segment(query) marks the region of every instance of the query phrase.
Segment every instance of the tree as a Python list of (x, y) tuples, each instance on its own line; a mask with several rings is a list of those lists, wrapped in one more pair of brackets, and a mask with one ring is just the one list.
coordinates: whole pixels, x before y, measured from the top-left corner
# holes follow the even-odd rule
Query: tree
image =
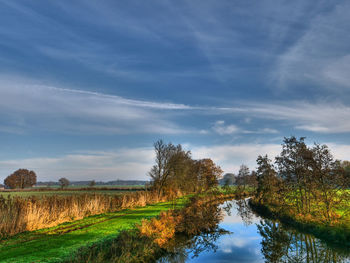
[(349, 182), (345, 171), (342, 166), (340, 161), (334, 159), (327, 146), (323, 145), (315, 144), (312, 150), (313, 157), (311, 166), (312, 166), (314, 191), (313, 192), (316, 200), (320, 205), (317, 207), (323, 207), (324, 215), (327, 220), (331, 221), (336, 214), (336, 211), (339, 205), (345, 204), (346, 206), (349, 199), (349, 195), (348, 191), (342, 191), (347, 189)]
[(158, 193), (158, 197), (160, 197), (166, 185), (169, 175), (170, 177), (171, 166), (174, 160), (172, 157), (177, 153), (183, 151), (181, 145), (176, 146), (171, 143), (165, 144), (162, 139), (154, 143), (154, 148), (156, 156), (156, 164), (152, 167), (149, 173), (150, 178), (151, 176), (153, 186)]
[(96, 184), (95, 180), (91, 180), (93, 181), (90, 181), (89, 185), (90, 187), (94, 187)]
[(346, 178), (346, 179), (349, 183), (348, 187), (350, 187), (350, 161), (344, 161), (340, 163), (342, 164), (341, 165), (344, 170)]
[(217, 185), (222, 172), (221, 168), (214, 163), (211, 159), (193, 160), (190, 151), (185, 151), (180, 144), (176, 146), (170, 143), (166, 144), (161, 139), (154, 144), (154, 147), (156, 156), (155, 160), (156, 164), (152, 168), (149, 173), (152, 183), (152, 188), (157, 192), (159, 197), (163, 194), (174, 196), (181, 192), (183, 193), (187, 193), (199, 191), (205, 191), (212, 187)]
[(303, 213), (310, 212), (312, 187), (312, 178), (310, 166), (310, 162), (312, 161), (312, 152), (305, 143), (305, 137), (301, 137), (299, 140), (293, 136), (289, 138), (284, 138), (284, 142), (282, 145), (282, 151), (280, 156), (276, 157), (276, 163), (278, 167), (278, 173), (283, 180), (286, 187), (286, 194), (290, 196), (286, 198), (291, 201), (299, 213)]
[(218, 180), (221, 176), (223, 172), (221, 168), (214, 163), (211, 159), (207, 158), (208, 159), (203, 159), (196, 161), (197, 169), (197, 173), (199, 184), (201, 187), (200, 191), (205, 191), (209, 189), (214, 186), (218, 186)]
[(9, 188), (13, 189), (16, 188), (20, 188), (22, 189), (27, 187), (31, 187), (35, 185), (37, 180), (37, 177), (34, 171), (30, 171), (26, 169), (19, 169), (7, 177), (4, 181), (4, 185)]
[(70, 183), (68, 179), (64, 178), (60, 178), (59, 181), (59, 183), (62, 189), (65, 187), (68, 187)]
[(256, 173), (257, 177), (257, 187), (255, 196), (256, 196), (259, 202), (268, 203), (272, 202), (275, 200), (280, 200), (279, 196), (280, 184), (271, 160), (269, 159), (267, 155), (263, 156), (259, 155), (257, 159), (258, 168)]
[(222, 181), (221, 179), (221, 184), (228, 186), (231, 185), (235, 184), (236, 180), (235, 175), (232, 173), (227, 173), (225, 174), (224, 175)]
[(248, 183), (248, 178), (250, 174), (249, 168), (245, 165), (243, 163), (240, 167), (238, 175), (236, 181), (236, 183), (240, 189), (240, 190), (244, 191)]

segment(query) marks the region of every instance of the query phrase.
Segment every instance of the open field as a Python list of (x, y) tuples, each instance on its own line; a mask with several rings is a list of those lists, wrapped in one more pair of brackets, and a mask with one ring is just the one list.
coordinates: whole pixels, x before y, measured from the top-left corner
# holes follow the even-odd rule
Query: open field
[(79, 194), (90, 194), (94, 193), (98, 194), (117, 195), (127, 192), (134, 191), (139, 191), (144, 189), (144, 186), (140, 185), (109, 185), (105, 186), (96, 186), (92, 187), (86, 186), (70, 186), (66, 188), (62, 189), (57, 186), (53, 186), (49, 188), (45, 187), (38, 187), (23, 189), (5, 190), (1, 190), (0, 193), (3, 197), (14, 196), (26, 197), (35, 196), (49, 196), (56, 195), (63, 196)]
[(100, 194), (115, 195), (119, 195), (124, 193), (127, 191), (119, 190), (97, 190), (99, 189), (89, 190), (60, 190), (56, 189), (58, 190), (54, 190), (32, 191), (1, 191), (0, 193), (3, 197), (7, 197), (9, 196), (13, 197), (16, 196), (23, 197), (38, 196), (36, 197), (45, 196), (51, 196), (55, 195), (62, 196), (79, 195), (86, 194), (94, 194), (92, 193)]
[[(140, 223), (142, 218), (148, 218), (156, 216), (161, 212), (173, 208), (172, 202), (164, 202), (153, 205), (132, 209), (123, 210), (118, 212), (103, 214), (89, 217), (76, 221), (59, 225), (55, 227), (36, 231), (19, 234), (6, 240), (0, 241), (0, 262), (59, 262), (65, 258), (69, 258), (69, 256), (80, 248), (98, 242), (116, 237), (121, 231), (134, 228), (135, 224)], [(186, 198), (177, 199), (176, 208), (183, 207), (186, 202)]]
[[(95, 188), (101, 188), (124, 189), (143, 189), (146, 187), (143, 185), (96, 185), (92, 187)], [(33, 190), (45, 188), (60, 189), (60, 186), (58, 185), (53, 185), (49, 187), (43, 186), (36, 186), (32, 188), (28, 188), (29, 190)], [(75, 189), (88, 188), (92, 188), (88, 185), (70, 185), (65, 188), (66, 189)]]

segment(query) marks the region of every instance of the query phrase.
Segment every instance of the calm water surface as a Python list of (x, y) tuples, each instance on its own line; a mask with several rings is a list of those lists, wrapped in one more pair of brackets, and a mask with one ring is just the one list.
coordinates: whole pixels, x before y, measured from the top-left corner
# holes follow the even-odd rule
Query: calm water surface
[(222, 211), (222, 220), (218, 227), (218, 231), (210, 234), (205, 234), (197, 236), (190, 240), (179, 237), (178, 247), (175, 247), (173, 252), (161, 258), (158, 262), (189, 262), (193, 263), (198, 262), (202, 263), (211, 262), (225, 262), (254, 263), (267, 262), (296, 263), (301, 262), (314, 263), (318, 262), (323, 263), (329, 262), (336, 263), (350, 263), (350, 251), (331, 248), (324, 243), (310, 235), (306, 235), (301, 233), (296, 230), (286, 228), (276, 222), (264, 219), (256, 215), (250, 210), (246, 200), (241, 201), (230, 201), (220, 206)]

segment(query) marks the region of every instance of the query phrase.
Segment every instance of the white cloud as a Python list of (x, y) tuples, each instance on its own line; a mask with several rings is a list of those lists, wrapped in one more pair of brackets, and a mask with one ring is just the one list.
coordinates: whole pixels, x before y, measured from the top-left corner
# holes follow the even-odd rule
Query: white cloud
[(252, 144), (225, 145), (203, 146), (201, 147), (189, 146), (192, 152), (192, 154), (195, 159), (210, 158), (216, 163), (221, 166), (224, 172), (238, 172), (240, 165), (244, 163), (252, 169), (256, 168), (256, 159), (259, 155), (263, 155), (268, 154), (272, 158), (277, 155), (280, 151), (280, 144)]
[[(263, 155), (267, 154), (272, 161), (275, 157), (280, 154), (281, 150), (281, 144), (262, 144), (246, 143), (248, 144), (226, 145), (220, 145), (206, 146), (198, 147), (189, 145), (187, 149), (191, 149), (193, 158), (197, 159), (206, 158), (210, 158), (216, 163), (223, 169), (225, 173), (231, 172), (236, 173), (238, 172), (241, 164), (246, 164), (251, 169), (256, 169), (256, 160), (259, 155)], [(334, 157), (334, 158), (342, 160), (350, 160), (350, 145), (344, 144), (328, 143), (324, 143), (329, 146), (329, 148)]]
[[(147, 101), (127, 99), (119, 96), (109, 95), (94, 92), (53, 87), (51, 86), (35, 85), (28, 81), (22, 80), (3, 80), (0, 85), (0, 110), (7, 119), (6, 126), (6, 130), (21, 132), (28, 129), (52, 130), (62, 132), (73, 132), (100, 134), (152, 133), (159, 134), (176, 134), (189, 132), (193, 132), (179, 127), (171, 119), (172, 111), (176, 110), (180, 111), (192, 108), (182, 104), (162, 103)], [(4, 126), (1, 130), (5, 130)]]
[[(252, 125), (251, 120), (266, 119), (275, 121), (274, 126), (249, 129), (232, 124), (227, 124), (222, 120), (217, 121), (210, 129), (220, 135), (245, 134), (271, 134), (278, 133), (278, 126), (286, 124), (293, 128), (320, 133), (345, 133), (350, 132), (350, 107), (336, 101), (320, 101), (316, 102), (298, 101), (272, 102), (236, 102), (237, 107), (196, 106), (166, 102), (159, 102), (143, 100), (130, 99), (118, 96), (89, 91), (78, 90), (33, 84), (33, 82), (19, 79), (7, 79), (0, 76), (1, 80), (0, 87), (0, 109), (2, 113), (0, 130), (15, 133), (21, 133), (32, 130), (45, 130), (63, 133), (110, 134), (183, 134), (187, 133), (210, 134), (209, 130), (201, 130), (196, 127), (182, 127), (180, 116), (186, 119), (186, 115), (209, 116), (226, 116), (231, 115), (235, 118), (239, 117), (244, 125)], [(248, 119), (250, 123), (246, 123)]]
[[(115, 151), (83, 151), (53, 158), (46, 158), (42, 157), (7, 160), (0, 161), (0, 181), (17, 169), (22, 168), (30, 169), (36, 171), (39, 181), (52, 180), (57, 180), (61, 177), (66, 177), (71, 180), (98, 180), (133, 179), (148, 180), (147, 174), (154, 162), (154, 153), (153, 148), (123, 148)], [(184, 145), (186, 149), (191, 150), (194, 159), (210, 158), (222, 168), (226, 172), (232, 172), (237, 173), (241, 164), (247, 164), (251, 170), (256, 168), (256, 158), (260, 155), (268, 154), (269, 158), (274, 159), (281, 151), (281, 144), (260, 144), (248, 143), (249, 144), (203, 146)], [(350, 145), (343, 145), (332, 143), (326, 143), (329, 147), (335, 158), (343, 160), (348, 160), (350, 155)]]
[(214, 131), (220, 135), (229, 135), (234, 134), (239, 132), (240, 130), (237, 126), (233, 125), (225, 125), (225, 122), (222, 120), (220, 120), (216, 122), (212, 128)]
[(102, 151), (98, 152), (94, 151), (71, 154), (55, 158), (32, 158), (16, 160), (10, 160), (0, 161), (0, 178), (3, 179), (14, 171), (20, 168), (24, 168), (34, 170), (37, 174), (38, 180), (42, 181), (49, 180), (57, 180), (61, 177), (66, 177), (70, 180), (98, 180), (135, 179), (148, 179), (147, 174), (153, 163), (154, 153), (152, 148), (133, 148), (131, 149), (123, 149), (108, 152)]
[[(293, 126), (294, 128), (304, 130), (322, 133), (343, 133), (350, 132), (350, 107), (343, 104), (342, 103), (322, 101), (316, 103), (302, 102), (288, 102), (282, 103), (250, 103), (240, 109), (247, 115), (262, 119), (269, 119), (279, 121), (284, 121)], [(273, 133), (273, 130), (269, 131)]]

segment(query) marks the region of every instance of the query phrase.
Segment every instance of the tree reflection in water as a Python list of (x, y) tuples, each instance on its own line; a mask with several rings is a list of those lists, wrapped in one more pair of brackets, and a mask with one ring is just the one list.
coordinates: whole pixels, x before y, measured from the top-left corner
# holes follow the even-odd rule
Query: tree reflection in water
[[(265, 219), (266, 220), (260, 220), (260, 224), (257, 224), (258, 232), (262, 238), (261, 245), (261, 251), (264, 257), (266, 263), (300, 263), (304, 262), (311, 263), (342, 263), (349, 262), (349, 253), (332, 248), (329, 247), (324, 243), (310, 235), (304, 234), (298, 231), (299, 230), (288, 229), (278, 222)], [(252, 224), (252, 220), (255, 216), (248, 203), (249, 199), (236, 201), (237, 207), (237, 213), (242, 219), (246, 226)]]
[(241, 217), (243, 221), (246, 226), (251, 225), (253, 222), (254, 214), (249, 205), (249, 199), (242, 199), (236, 201), (237, 209), (237, 214)]
[(339, 251), (329, 247), (319, 240), (310, 235), (301, 233), (295, 230), (287, 229), (280, 224), (269, 220), (259, 222), (261, 223), (257, 225), (259, 234), (262, 236), (261, 246), (262, 245), (261, 251), (265, 259), (265, 263), (297, 263), (301, 262), (314, 263), (342, 263), (349, 262), (348, 256), (346, 252)]
[[(173, 262), (179, 263), (186, 262), (190, 254), (192, 258), (198, 257), (200, 253), (211, 251), (215, 253), (218, 248), (217, 241), (219, 237), (230, 232), (219, 227), (219, 224), (223, 217), (222, 211), (218, 203), (212, 203), (201, 207), (201, 210), (193, 209), (189, 211), (189, 215), (185, 216), (184, 228), (181, 234), (176, 236), (175, 240), (168, 245), (167, 250), (167, 254), (158, 260), (157, 262)], [(189, 222), (186, 222), (186, 216), (190, 221), (195, 220), (195, 226)], [(196, 233), (196, 236), (191, 234)], [(231, 208), (233, 206), (230, 202)]]
[[(297, 230), (288, 228), (275, 221), (260, 218), (260, 223), (256, 223), (258, 238), (261, 238), (261, 254), (255, 256), (258, 261), (261, 257), (267, 263), (349, 263), (349, 252), (338, 250), (340, 249), (331, 248), (324, 243), (310, 235), (304, 234)], [(202, 231), (192, 238), (187, 235), (181, 235), (177, 236), (172, 246), (167, 249), (167, 254), (161, 258), (158, 262), (170, 262), (174, 263), (191, 262), (191, 258), (197, 257), (204, 252), (218, 253), (215, 257), (220, 259), (220, 250), (218, 250), (220, 243), (218, 239), (224, 234), (229, 233), (220, 228), (219, 222), (221, 218), (220, 209), (216, 206), (212, 206), (205, 209), (204, 217), (197, 222), (211, 222), (204, 228), (211, 231)], [(232, 202), (226, 202), (221, 205), (221, 211), (227, 212), (227, 216), (234, 216), (237, 214), (243, 221), (242, 227), (247, 226), (254, 227), (253, 223), (258, 221), (259, 218), (251, 209), (248, 202), (250, 200), (246, 199)], [(232, 262), (237, 262), (235, 251), (235, 247), (233, 244), (232, 249)], [(209, 211), (213, 212), (213, 216), (209, 216)], [(208, 262), (204, 256), (203, 262)], [(199, 215), (197, 213), (193, 218)], [(236, 239), (240, 237), (235, 236)]]

